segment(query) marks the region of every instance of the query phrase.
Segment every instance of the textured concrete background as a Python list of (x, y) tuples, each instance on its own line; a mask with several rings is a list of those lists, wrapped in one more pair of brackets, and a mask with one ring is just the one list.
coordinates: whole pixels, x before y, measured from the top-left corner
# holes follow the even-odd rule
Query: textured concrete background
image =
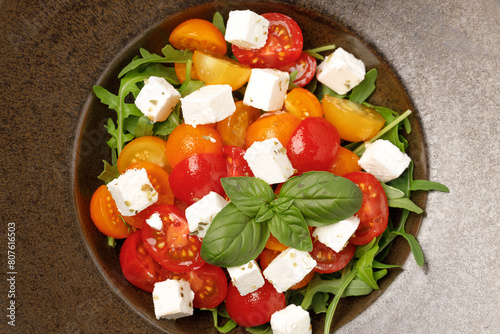
[[(500, 281), (500, 234), (498, 188), (500, 181), (500, 117), (498, 113), (500, 85), (500, 3), (496, 0), (462, 1), (458, 0), (366, 1), (305, 1), (287, 1), (314, 9), (341, 21), (379, 51), (398, 73), (420, 115), (429, 153), (430, 179), (447, 184), (451, 194), (430, 193), (426, 213), (418, 237), (426, 256), (427, 266), (423, 270), (409, 257), (402, 273), (376, 302), (350, 323), (340, 329), (338, 333), (499, 333)], [(83, 1), (10, 1), (0, 1), (0, 113), (0, 156), (2, 160), (0, 180), (0, 219), (2, 226), (0, 254), (6, 254), (6, 228), (8, 222), (15, 222), (17, 229), (17, 330), (6, 326), (6, 317), (0, 311), (0, 332), (39, 333), (58, 333), (122, 332), (153, 333), (154, 329), (135, 314), (108, 289), (82, 245), (70, 209), (69, 168), (78, 115), (95, 82), (110, 61), (130, 40), (166, 15), (199, 2), (195, 1), (130, 1), (123, 5), (119, 0), (100, 1), (90, 5)], [(7, 306), (6, 256), (1, 259), (0, 308), (4, 313)], [(83, 67), (90, 59), (93, 66)], [(103, 35), (115, 38), (103, 40)]]

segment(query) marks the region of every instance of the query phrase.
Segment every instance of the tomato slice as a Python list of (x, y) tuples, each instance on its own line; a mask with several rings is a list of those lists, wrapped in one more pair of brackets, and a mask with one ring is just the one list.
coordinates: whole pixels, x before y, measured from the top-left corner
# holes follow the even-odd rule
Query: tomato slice
[[(176, 63), (174, 64), (174, 68), (177, 78), (179, 79), (180, 83), (183, 83), (186, 79), (187, 74), (186, 71), (186, 67), (187, 67), (186, 63)], [(191, 79), (198, 80), (199, 80), (199, 76), (198, 78), (194, 65), (193, 63), (191, 66), (191, 71), (190, 76), (191, 74)]]
[(133, 169), (145, 169), (147, 173), (149, 179), (153, 187), (158, 194), (158, 201), (154, 204), (159, 205), (174, 204), (174, 196), (169, 184), (169, 174), (162, 168), (156, 164), (144, 161), (129, 166), (126, 170)]
[(303, 51), (302, 51), (298, 59), (288, 64), (282, 66), (278, 68), (279, 70), (290, 73), (297, 71), (297, 74), (292, 83), (300, 87), (305, 87), (314, 77), (316, 73), (317, 63), (316, 59)]
[(225, 158), (227, 162), (228, 172), (228, 177), (245, 176), (254, 176), (247, 162), (244, 158), (245, 150), (239, 147), (227, 145), (225, 145), (223, 149)]
[(389, 211), (387, 199), (386, 195), (379, 181), (371, 174), (359, 171), (345, 174), (342, 176), (357, 184), (363, 195), (362, 206), (356, 214), (360, 220), (358, 228), (350, 239), (350, 243), (357, 245), (363, 245), (369, 243), (376, 237), (382, 234), (387, 227), (388, 223)]
[(285, 148), (290, 138), (300, 122), (300, 119), (286, 112), (280, 111), (276, 112), (268, 112), (259, 117), (256, 121), (249, 126), (245, 139), (246, 147), (250, 147), (255, 141), (263, 141), (272, 138), (277, 138)]
[(319, 273), (332, 273), (342, 269), (346, 266), (353, 257), (355, 253), (355, 247), (353, 244), (349, 243), (338, 253), (333, 250), (322, 243), (317, 239), (313, 244), (313, 249), (310, 253), (313, 258), (318, 262), (314, 270)]
[(169, 179), (171, 188), (175, 196), (182, 201), (189, 205), (194, 203), (206, 195), (211, 191), (213, 191), (224, 197), (225, 193), (220, 181), (221, 177), (227, 177), (228, 173), (226, 160), (222, 154), (210, 153), (200, 153), (191, 155), (177, 164), (173, 169)]
[(117, 161), (117, 165), (119, 173), (123, 173), (128, 166), (143, 161), (151, 162), (165, 169), (167, 172), (171, 170), (166, 154), (166, 141), (160, 138), (152, 136), (143, 136), (135, 139), (128, 143), (122, 150)]
[(234, 91), (242, 87), (248, 80), (252, 69), (248, 66), (240, 63), (233, 59), (222, 56), (215, 56), (199, 50), (195, 50), (193, 54), (193, 63), (195, 66), (197, 77), (208, 85), (219, 84), (225, 84), (230, 85), (233, 91)]
[(147, 224), (143, 224), (142, 237), (144, 246), (148, 252), (160, 265), (173, 272), (187, 272), (199, 268), (205, 263), (200, 256), (201, 242), (197, 236), (189, 234), (189, 227), (183, 212), (173, 205), (166, 205), (156, 207), (148, 211), (150, 216), (153, 214), (158, 213), (163, 222), (163, 230), (156, 230), (152, 228)]
[(341, 146), (340, 146), (337, 154), (334, 159), (333, 163), (328, 170), (330, 172), (338, 176), (341, 176), (348, 173), (357, 171), (361, 171), (363, 169), (358, 165), (359, 158), (356, 154), (349, 150)]
[(316, 96), (307, 90), (303, 88), (294, 88), (287, 94), (285, 99), (284, 106), (285, 111), (293, 115), (299, 119), (302, 120), (308, 117), (322, 117), (323, 115), (322, 107), (319, 101)]
[(169, 37), (169, 42), (174, 48), (182, 50), (200, 50), (219, 55), (224, 55), (227, 50), (227, 45), (223, 35), (217, 27), (209, 21), (200, 19), (191, 19), (186, 21), (185, 21), (179, 25), (174, 29)]
[(259, 118), (261, 114), (259, 109), (243, 104), (243, 100), (235, 102), (236, 109), (234, 113), (230, 116), (221, 121), (218, 122), (216, 128), (220, 135), (224, 144), (241, 147), (245, 147), (245, 138), (248, 128), (253, 122)]
[(265, 245), (266, 248), (271, 250), (280, 252), (283, 251), (289, 247), (285, 245), (279, 241), (278, 240), (278, 239), (271, 234)]
[(104, 234), (110, 237), (121, 239), (128, 237), (134, 230), (121, 219), (120, 213), (109, 191), (105, 185), (101, 185), (94, 193), (91, 199), (90, 208), (91, 219), (99, 230)]
[(280, 293), (276, 291), (272, 284), (265, 280), (264, 286), (244, 296), (241, 296), (237, 288), (231, 283), (229, 283), (226, 300), (226, 309), (230, 317), (239, 325), (243, 327), (252, 327), (261, 325), (269, 322), (272, 314), (286, 307), (286, 302), (284, 293)]
[(239, 62), (254, 68), (276, 68), (293, 62), (298, 59), (302, 51), (303, 45), (303, 37), (302, 32), (298, 24), (291, 18), (283, 14), (277, 13), (267, 13), (261, 15), (269, 20), (268, 37), (266, 43), (262, 48), (256, 49), (245, 49), (232, 45), (232, 51)]
[(161, 267), (148, 253), (143, 244), (141, 230), (137, 230), (126, 239), (122, 246), (119, 259), (122, 271), (126, 279), (135, 286), (145, 291), (152, 292), (154, 287), (154, 283), (159, 281)]
[(324, 119), (319, 117), (310, 117), (302, 120), (292, 135), (286, 147), (288, 156), (294, 168), (300, 173), (314, 170), (319, 171), (326, 171), (332, 164), (340, 146), (340, 139), (336, 128), (330, 123)]

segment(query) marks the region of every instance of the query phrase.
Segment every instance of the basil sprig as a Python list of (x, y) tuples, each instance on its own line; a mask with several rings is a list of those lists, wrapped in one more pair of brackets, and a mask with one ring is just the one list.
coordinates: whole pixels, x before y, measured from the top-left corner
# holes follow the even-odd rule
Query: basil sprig
[(201, 255), (206, 262), (222, 267), (229, 267), (242, 265), (256, 258), (262, 252), (271, 232), (284, 245), (303, 251), (312, 251), (312, 241), (310, 237), (308, 226), (320, 226), (330, 224), (350, 217), (360, 209), (362, 202), (362, 194), (358, 187), (351, 181), (327, 172), (312, 171), (289, 179), (283, 186), (278, 197), (266, 182), (253, 177), (230, 177), (221, 179), (222, 185), (231, 202), (215, 216), (203, 240)]

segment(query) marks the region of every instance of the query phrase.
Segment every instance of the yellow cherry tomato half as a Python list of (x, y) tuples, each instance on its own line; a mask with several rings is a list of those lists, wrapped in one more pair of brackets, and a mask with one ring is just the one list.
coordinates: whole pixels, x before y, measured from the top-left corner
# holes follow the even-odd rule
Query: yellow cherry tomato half
[[(186, 79), (186, 63), (175, 63), (174, 66), (175, 71), (176, 75), (180, 82), (181, 83), (183, 83)], [(198, 80), (199, 80), (199, 78), (196, 73), (194, 66), (194, 64), (192, 64), (191, 69), (191, 79)]]
[(321, 101), (323, 109), (324, 117), (337, 128), (341, 139), (352, 142), (356, 142), (368, 140), (381, 130), (385, 123), (385, 118), (373, 108), (345, 99), (334, 97), (326, 94)]
[(236, 109), (234, 113), (218, 123), (216, 128), (220, 135), (224, 144), (225, 145), (229, 145), (241, 147), (245, 147), (245, 139), (248, 127), (261, 116), (259, 109), (243, 104), (243, 100), (235, 102)]
[(159, 137), (149, 136), (143, 136), (135, 139), (128, 143), (122, 150), (118, 158), (117, 162), (118, 172), (123, 173), (127, 167), (133, 164), (144, 161), (153, 163), (163, 168), (169, 173), (172, 169), (167, 159), (166, 150), (167, 142)]
[(291, 90), (286, 96), (284, 104), (284, 109), (289, 113), (302, 120), (308, 117), (323, 117), (323, 112), (322, 107), (319, 101), (316, 96), (306, 89), (298, 87)]
[(169, 37), (169, 42), (174, 48), (182, 50), (202, 50), (212, 54), (223, 55), (227, 52), (227, 45), (223, 35), (217, 27), (209, 21), (200, 19), (190, 19), (182, 23), (174, 29)]
[(249, 66), (241, 64), (236, 60), (226, 57), (211, 55), (203, 51), (195, 50), (193, 54), (193, 62), (197, 76), (208, 85), (217, 84), (227, 84), (231, 86), (233, 91), (238, 89), (244, 85), (248, 80), (252, 69)]

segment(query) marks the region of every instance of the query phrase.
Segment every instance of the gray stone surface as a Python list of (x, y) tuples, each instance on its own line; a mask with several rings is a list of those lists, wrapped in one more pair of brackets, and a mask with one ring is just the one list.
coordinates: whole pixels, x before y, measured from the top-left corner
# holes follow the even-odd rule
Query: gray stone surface
[[(449, 194), (431, 193), (418, 238), (425, 254), (427, 265), (421, 269), (410, 257), (404, 266), (404, 271), (378, 300), (355, 319), (340, 329), (339, 333), (500, 333), (500, 267), (498, 259), (500, 254), (499, 192), (500, 174), (499, 94), (500, 90), (500, 3), (496, 0), (466, 1), (462, 0), (364, 1), (288, 1), (318, 10), (340, 20), (378, 50), (394, 68), (407, 88), (420, 117), (427, 143), (430, 179), (444, 183), (451, 189)], [(135, 36), (165, 16), (199, 1), (131, 1), (124, 5), (119, 0), (103, 1), (90, 4), (84, 1), (14, 1), (0, 1), (0, 113), (0, 156), (2, 160), (0, 189), (1, 253), (6, 254), (6, 228), (8, 222), (17, 222), (17, 328), (8, 327), (3, 314), (0, 321), (0, 332), (15, 333), (154, 333), (154, 329), (135, 313), (108, 289), (99, 273), (83, 247), (72, 215), (68, 215), (71, 156), (77, 117), (99, 76), (116, 54)], [(4, 313), (7, 306), (6, 259), (4, 255), (1, 268), (0, 306)], [(93, 66), (83, 68), (78, 61), (92, 62)], [(103, 35), (115, 38), (103, 40)]]

